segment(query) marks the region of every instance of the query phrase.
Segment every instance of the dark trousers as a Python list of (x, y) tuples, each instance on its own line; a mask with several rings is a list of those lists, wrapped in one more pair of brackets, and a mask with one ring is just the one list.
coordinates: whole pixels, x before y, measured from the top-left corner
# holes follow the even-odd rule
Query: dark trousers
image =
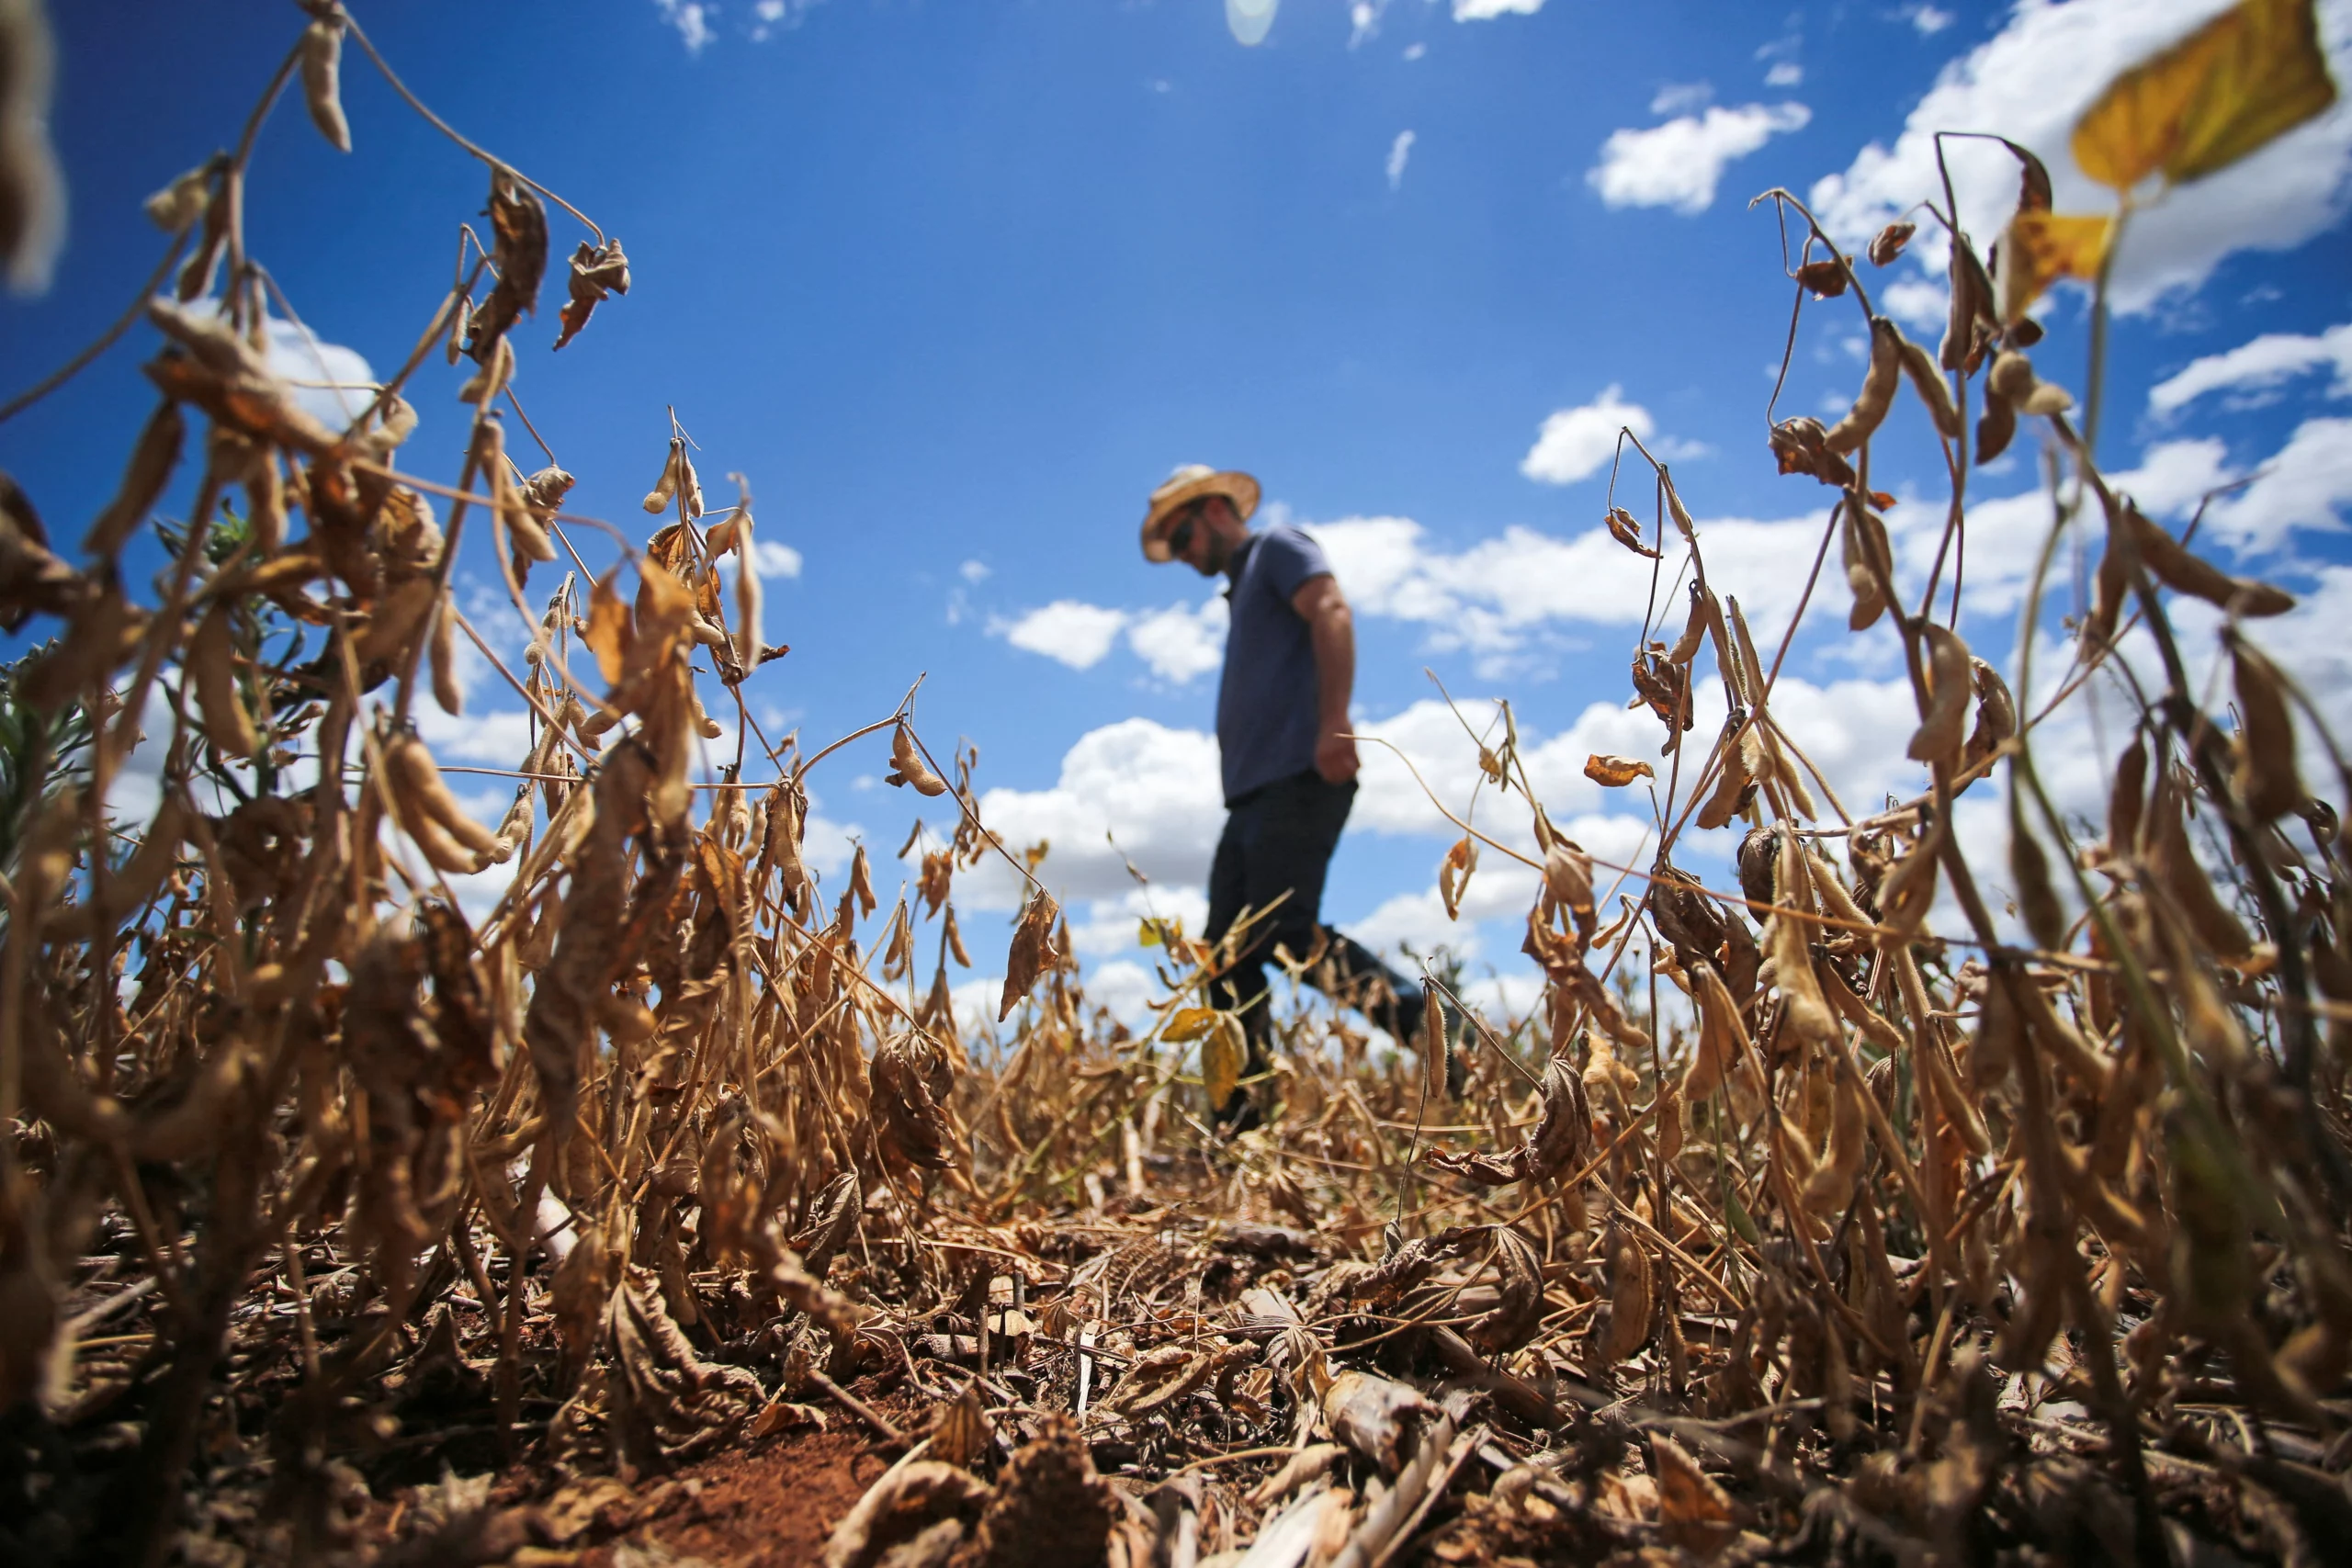
[(1328, 867), (1355, 795), (1356, 784), (1333, 784), (1310, 771), (1263, 786), (1233, 803), (1210, 870), (1206, 940), (1214, 945), (1227, 933), (1244, 908), (1264, 912), (1287, 892), (1280, 906), (1254, 927), (1252, 940), (1211, 986), (1213, 1000), (1222, 1009), (1242, 1008), (1252, 1074), (1266, 1069), (1270, 1022), (1266, 962), (1278, 944), (1300, 960), (1314, 951), (1318, 929), (1326, 938), (1324, 959), (1307, 976), (1309, 982), (1342, 1004), (1354, 1007), (1403, 1043), (1418, 1033), (1423, 1003), (1419, 986), (1396, 975), (1360, 943), (1319, 925), (1319, 909)]

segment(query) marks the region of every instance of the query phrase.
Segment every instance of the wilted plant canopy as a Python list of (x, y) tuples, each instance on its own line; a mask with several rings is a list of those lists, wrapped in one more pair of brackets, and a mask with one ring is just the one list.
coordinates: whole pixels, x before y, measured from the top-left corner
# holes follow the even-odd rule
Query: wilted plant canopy
[[(2295, 603), (2146, 517), (2094, 460), (2098, 378), (2037, 360), (2033, 300), (2066, 275), (2099, 289), (2140, 207), (2231, 166), (2335, 101), (2310, 3), (2249, 0), (2115, 82), (2078, 127), (2070, 155), (2118, 194), (2110, 212), (2055, 213), (2042, 150), (2012, 145), (2021, 196), (1996, 247), (1956, 231), (1940, 190), (1854, 255), (1774, 189), (1794, 310), (1860, 310), (1869, 368), (1851, 411), (1829, 423), (1775, 410), (1749, 460), (1830, 496), (1803, 613), (1898, 633), (1928, 790), (1857, 814), (1772, 705), (1787, 644), (1758, 645), (1671, 474), (1629, 432), (1606, 527), (1657, 571), (1625, 692), (1654, 721), (1654, 755), (1592, 755), (1586, 776), (1656, 803), (1642, 863), (1600, 860), (1560, 831), (1532, 787), (1507, 706), (1436, 882), (1449, 913), (1496, 856), (1538, 874), (1524, 942), (1545, 984), (1529, 1017), (1469, 1016), (1454, 1099), (1442, 1049), (1399, 1060), (1341, 1015), (1280, 1003), (1281, 1066), (1249, 1085), (1239, 1021), (1209, 1000), (1219, 953), (1154, 921), (1160, 991), (1141, 1031), (1091, 1005), (1037, 859), (989, 830), (969, 747), (933, 749), (915, 699), (821, 748), (761, 732), (740, 687), (767, 661), (752, 490), (678, 423), (615, 462), (650, 478), (640, 518), (569, 513), (573, 475), (537, 441), (518, 347), (574, 342), (632, 288), (621, 240), (486, 149), (457, 274), (406, 363), (345, 426), (322, 423), (266, 357), (272, 283), (243, 243), (252, 134), (153, 198), (170, 250), (120, 333), (156, 392), (106, 509), (72, 525), (0, 477), (0, 618), (36, 639), (0, 702), (0, 1555), (11, 1562), (639, 1562), (755, 1556), (780, 1518), (830, 1564), (2325, 1560), (2350, 1523), (2352, 1259), (2346, 770), (2294, 671), (2263, 651), (2262, 622)], [(2012, 680), (1959, 634), (1972, 471), (2029, 439), (2048, 452), (2052, 511)], [(954, 807), (953, 837), (909, 836), (914, 889), (884, 916), (867, 850), (827, 889), (804, 854), (810, 773), (849, 744), (888, 752), (887, 784)], [(459, 646), (473, 645), (533, 715), (500, 820), (476, 819), (414, 722), (426, 705), (460, 712)], [(2103, 822), (2063, 816), (2041, 782), (2035, 732), (2097, 681), (2130, 693), (2134, 718)], [(989, 1049), (958, 1028), (956, 882), (992, 859), (1025, 883)], [(1942, 547), (1921, 575), (1891, 549), (1871, 444), (1891, 421), (1933, 431), (1951, 481)], [(329, 143), (362, 157), (339, 93), (355, 51), (391, 76), (355, 16), (311, 0), (258, 116), (288, 89)], [(1929, 344), (1875, 307), (1883, 268), (1928, 227), (1950, 241), (1949, 327)], [(469, 435), (454, 469), (411, 455), (408, 379), (433, 355), (468, 363)], [(466, 531), (489, 535), (528, 650), (511, 666), (450, 591)], [(2059, 637), (2041, 629), (2062, 539), (2095, 556), (2088, 609)], [(2219, 611), (2222, 687), (2197, 684), (2170, 610), (2185, 596)], [(165, 757), (153, 813), (125, 818), (113, 789), (141, 742)], [(1963, 798), (2000, 803), (2007, 856), (1992, 864), (1953, 826)], [(0, 2), (0, 75), (30, 56), (40, 16)], [(1206, 1119), (1240, 1085), (1272, 1113), (1233, 1139)], [(495, 905), (469, 914), (449, 879), (511, 867)], [(696, 771), (718, 712), (736, 721), (715, 783)], [(151, 532), (169, 557), (153, 583), (119, 570)], [(5, 139), (12, 202), (43, 173)], [(185, 517), (156, 513), (175, 476), (196, 485)]]

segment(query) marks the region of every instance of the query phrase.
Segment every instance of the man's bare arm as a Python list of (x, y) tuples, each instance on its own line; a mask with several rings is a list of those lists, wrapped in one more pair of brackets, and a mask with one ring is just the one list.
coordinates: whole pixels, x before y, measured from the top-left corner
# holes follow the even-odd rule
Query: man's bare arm
[(1360, 764), (1348, 717), (1355, 661), (1351, 612), (1333, 576), (1322, 573), (1303, 583), (1291, 598), (1294, 610), (1308, 624), (1317, 670), (1317, 727), (1315, 761), (1317, 772), (1329, 783), (1343, 783), (1355, 778)]

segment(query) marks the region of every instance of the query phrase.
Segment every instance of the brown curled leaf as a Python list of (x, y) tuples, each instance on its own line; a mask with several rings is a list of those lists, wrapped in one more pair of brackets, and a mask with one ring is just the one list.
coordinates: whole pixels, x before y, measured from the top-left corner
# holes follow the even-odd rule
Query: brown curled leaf
[(1645, 558), (1658, 559), (1662, 552), (1644, 543), (1642, 525), (1623, 507), (1612, 507), (1606, 515), (1605, 522), (1611, 536), (1623, 546)]
[(1586, 1088), (1571, 1063), (1556, 1055), (1546, 1063), (1540, 1088), (1541, 1107), (1536, 1124), (1521, 1145), (1507, 1155), (1451, 1154), (1432, 1149), (1426, 1156), (1430, 1164), (1487, 1187), (1544, 1179), (1568, 1173), (1583, 1161), (1589, 1150), (1591, 1116)]
[(1855, 483), (1855, 472), (1842, 456), (1826, 446), (1827, 433), (1818, 421), (1807, 416), (1794, 416), (1773, 426), (1769, 441), (1781, 474), (1802, 473), (1815, 477), (1821, 483), (1848, 489)]
[(1818, 299), (1837, 298), (1845, 294), (1849, 279), (1846, 265), (1842, 258), (1832, 256), (1803, 264), (1795, 270), (1795, 280)]
[(548, 240), (544, 207), (536, 192), (510, 169), (492, 164), (488, 211), (494, 236), (493, 257), (499, 276), (495, 286), (469, 319), (465, 352), (481, 365), (487, 365), (493, 352), (520, 317), (535, 310), (548, 257)]
[(608, 237), (602, 245), (594, 247), (582, 241), (569, 262), (569, 300), (560, 311), (560, 333), (553, 346), (559, 350), (568, 344), (587, 323), (595, 307), (613, 294), (627, 295), (630, 285), (629, 264), (617, 237)]
[(1059, 909), (1052, 897), (1040, 886), (1033, 892), (1015, 930), (1007, 958), (1007, 972), (1000, 1005), (999, 1021), (1005, 1019), (1033, 987), (1039, 974), (1058, 962), (1059, 954), (1055, 946), (1055, 927)]
[(1916, 224), (1905, 220), (1887, 224), (1871, 241), (1867, 254), (1872, 265), (1883, 267), (1890, 265), (1901, 255), (1916, 231)]
[(1585, 776), (1604, 787), (1614, 788), (1628, 786), (1638, 778), (1656, 779), (1655, 769), (1645, 761), (1608, 754), (1589, 754), (1583, 769)]

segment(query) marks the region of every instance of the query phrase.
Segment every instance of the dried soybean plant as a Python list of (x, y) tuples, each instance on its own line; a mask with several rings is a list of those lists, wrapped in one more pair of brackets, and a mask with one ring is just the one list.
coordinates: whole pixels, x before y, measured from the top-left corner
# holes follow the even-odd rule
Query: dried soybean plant
[[(409, 363), (339, 430), (311, 416), (262, 353), (267, 276), (243, 250), (246, 159), (268, 107), (297, 75), (321, 133), (350, 145), (336, 84), (346, 41), (383, 64), (349, 13), (319, 0), (235, 152), (198, 167), (150, 204), (172, 239), (148, 373), (163, 395), (74, 566), (15, 485), (0, 485), (0, 616), (53, 640), (12, 668), (0, 714), (0, 1539), (12, 1561), (557, 1562), (617, 1540), (641, 1560), (764, 1552), (775, 1497), (828, 1500), (828, 1427), (893, 1461), (818, 1524), (828, 1564), (1521, 1562), (2314, 1557), (2346, 1522), (2348, 906), (2340, 822), (2298, 770), (2319, 716), (2244, 625), (2292, 605), (2280, 589), (2228, 576), (2135, 510), (2094, 461), (2098, 354), (2076, 401), (2033, 361), (2032, 300), (2062, 272), (2103, 281), (2136, 192), (2208, 176), (2333, 100), (2307, 5), (2252, 0), (2116, 84), (2077, 132), (2076, 159), (2125, 197), (2116, 220), (2054, 215), (2036, 155), (1988, 269), (1943, 191), (1918, 210), (1951, 243), (1951, 321), (1932, 351), (1871, 309), (1869, 271), (1776, 191), (1804, 232), (1795, 299), (1852, 297), (1871, 329), (1865, 386), (1847, 418), (1770, 424), (1779, 467), (1834, 497), (1797, 615), (1766, 659), (1665, 467), (1651, 524), (1612, 504), (1609, 532), (1688, 591), (1681, 623), (1636, 642), (1632, 700), (1661, 726), (1658, 759), (1591, 758), (1599, 784), (1661, 784), (1648, 863), (1611, 868), (1559, 833), (1532, 790), (1508, 707), (1479, 777), (1530, 824), (1518, 844), (1465, 826), (1440, 877), (1451, 910), (1485, 852), (1537, 873), (1524, 944), (1545, 981), (1532, 1017), (1402, 1061), (1340, 1013), (1277, 1010), (1275, 1066), (1260, 1077), (1206, 983), (1232, 956), (1148, 919), (1162, 988), (1140, 1033), (1088, 1001), (1040, 847), (1013, 855), (981, 825), (969, 747), (941, 766), (899, 709), (814, 754), (766, 741), (737, 694), (763, 643), (750, 491), (711, 513), (687, 432), (673, 421), (645, 508), (660, 525), (602, 574), (575, 554), (570, 472), (515, 461), (505, 430), (562, 201), (487, 153), (489, 218)], [(1806, 614), (1833, 614), (1835, 545), (1854, 630), (1891, 626), (1917, 705), (1918, 797), (1856, 818), (1773, 709), (1774, 682)], [(2052, 516), (2009, 678), (1960, 636), (1971, 467), (2037, 435), (2052, 458)], [(935, 804), (899, 850), (911, 884), (886, 911), (865, 849), (824, 889), (803, 843), (814, 767), (888, 728), (893, 784)], [(501, 820), (479, 820), (415, 730), (419, 701), (457, 708), (461, 635), (529, 705), (531, 737)], [(2035, 770), (2035, 737), (2096, 689), (2135, 716), (2099, 838), (2060, 811)], [(1951, 484), (1940, 546), (1923, 581), (1900, 573), (1871, 471), (1877, 431), (1913, 419), (1937, 437)], [(991, 1035), (957, 1025), (956, 880), (998, 856), (1023, 893)], [(451, 484), (401, 467), (411, 377), (435, 348), (469, 361), (469, 440)], [(450, 593), (464, 524), (480, 517), (530, 642), (514, 675)], [(2069, 535), (2104, 536), (2059, 679), (2034, 681), (2048, 570)], [(558, 347), (630, 280), (621, 245), (580, 215)], [(2219, 610), (2233, 717), (2199, 688), (2166, 607), (2184, 592)], [(2007, 857), (1987, 873), (1952, 813), (1970, 789), (2007, 802)], [(1204, 1121), (1239, 1086), (1261, 1098), (1264, 1126), (1220, 1139)], [(147, 821), (117, 816), (133, 767), (158, 780)], [(160, 545), (165, 568), (142, 603), (124, 562)], [(1883, 267), (1914, 237), (1905, 221), (1868, 248)]]

